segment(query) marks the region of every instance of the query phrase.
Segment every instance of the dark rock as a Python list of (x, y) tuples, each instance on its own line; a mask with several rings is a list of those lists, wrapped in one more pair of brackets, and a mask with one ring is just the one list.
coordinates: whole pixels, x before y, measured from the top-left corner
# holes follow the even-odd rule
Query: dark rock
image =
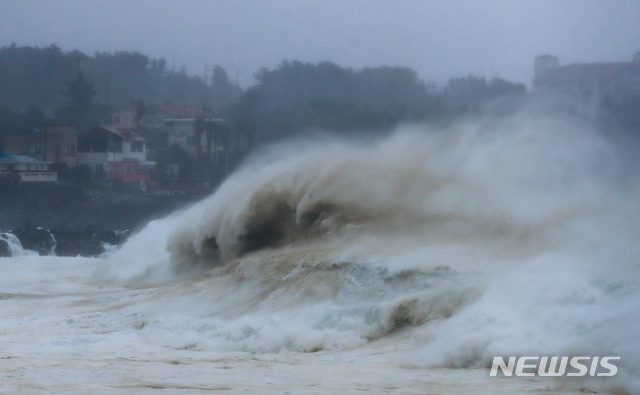
[(116, 244), (119, 245), (124, 244), (131, 234), (130, 230), (129, 229), (125, 229), (127, 230), (116, 232)]
[(96, 240), (89, 240), (91, 241), (80, 242), (77, 246), (81, 256), (86, 257), (96, 257), (102, 254), (106, 251), (102, 243)]
[(43, 250), (47, 252), (47, 255), (52, 255), (52, 253), (53, 249), (56, 244), (55, 242), (51, 241), (43, 244), (43, 246), (39, 251)]
[(60, 227), (55, 229), (54, 228), (51, 232), (51, 233), (54, 237), (55, 241), (58, 243), (62, 241), (71, 241), (76, 239), (76, 232), (65, 228)]
[(0, 239), (0, 257), (10, 257), (12, 256), (10, 248), (8, 243), (6, 240)]
[(64, 240), (58, 242), (55, 249), (55, 253), (57, 256), (68, 257), (82, 256), (83, 257), (94, 257), (98, 256), (106, 251), (102, 244), (98, 241), (94, 240), (80, 240), (74, 241)]
[(120, 244), (118, 238), (116, 234), (113, 230), (100, 230), (95, 234), (93, 239), (102, 242), (114, 245)]
[[(102, 244), (120, 245), (125, 242), (130, 234), (129, 230), (123, 231), (117, 231), (96, 227), (79, 230), (75, 230), (59, 227), (50, 232), (46, 229), (31, 227), (25, 227), (16, 229), (12, 232), (20, 241), (24, 249), (36, 251), (42, 256), (53, 255), (71, 257), (75, 256), (94, 257), (100, 255), (106, 251)], [(6, 243), (6, 236), (4, 239)]]
[(29, 250), (38, 250), (48, 243), (52, 241), (51, 235), (46, 229), (31, 227), (29, 228), (19, 228), (11, 232), (19, 239), (19, 240), (23, 248)]
[(54, 251), (56, 256), (61, 256), (66, 257), (79, 255), (75, 253), (75, 249), (73, 245), (73, 242), (65, 240), (61, 240), (56, 243), (56, 246)]
[(106, 229), (94, 229), (90, 228), (81, 230), (71, 230), (63, 228), (57, 228), (52, 231), (52, 233), (55, 237), (56, 241), (94, 241), (116, 245), (121, 241), (115, 231)]

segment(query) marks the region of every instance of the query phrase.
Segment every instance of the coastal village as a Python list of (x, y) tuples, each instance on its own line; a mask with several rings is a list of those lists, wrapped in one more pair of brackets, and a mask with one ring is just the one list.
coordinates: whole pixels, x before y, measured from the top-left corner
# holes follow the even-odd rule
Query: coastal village
[[(247, 153), (251, 148), (251, 139), (231, 139), (233, 129), (227, 120), (215, 117), (212, 111), (197, 106), (164, 103), (147, 105), (133, 102), (114, 111), (109, 123), (93, 125), (85, 130), (69, 124), (51, 123), (27, 131), (8, 131), (0, 136), (0, 185), (16, 185), (24, 183), (67, 182), (73, 179), (65, 175), (71, 172), (82, 175), (88, 184), (108, 186), (116, 183), (130, 192), (170, 194), (209, 189), (224, 178), (235, 164), (240, 153)], [(556, 92), (574, 98), (577, 106), (588, 107), (591, 112), (598, 112), (603, 106), (603, 100), (618, 102), (626, 97), (640, 94), (640, 51), (629, 60), (612, 63), (586, 63), (561, 66), (559, 58), (551, 55), (538, 56), (534, 61), (533, 92)], [(443, 93), (449, 106), (462, 108), (476, 105), (466, 86), (459, 87), (452, 83)], [(197, 170), (185, 178), (184, 160), (199, 164)]]
[[(0, 229), (13, 230), (22, 243), (44, 254), (52, 253), (54, 246), (67, 245), (56, 250), (56, 254), (95, 256), (105, 251), (99, 242), (122, 243), (130, 229), (208, 195), (240, 164), (256, 143), (267, 143), (293, 136), (296, 130), (313, 129), (391, 130), (402, 121), (439, 122), (443, 113), (452, 118), (478, 116), (485, 104), (504, 97), (560, 96), (576, 111), (593, 119), (619, 111), (615, 122), (633, 132), (640, 129), (637, 110), (640, 94), (640, 51), (625, 61), (606, 63), (577, 63), (563, 66), (557, 56), (543, 55), (535, 58), (531, 89), (496, 78), (489, 81), (472, 76), (450, 80), (441, 90), (417, 80), (414, 72), (401, 69), (378, 69), (379, 75), (408, 75), (422, 92), (417, 101), (422, 104), (416, 117), (406, 105), (398, 106), (381, 100), (380, 95), (363, 94), (364, 104), (360, 107), (331, 101), (331, 94), (321, 86), (306, 98), (299, 98), (311, 89), (301, 89), (299, 81), (285, 90), (268, 85), (284, 75), (300, 75), (301, 70), (310, 75), (308, 85), (313, 84), (313, 74), (328, 68), (336, 75), (354, 73), (331, 64), (308, 65), (284, 62), (272, 75), (264, 74), (260, 85), (243, 93), (229, 111), (214, 111), (203, 105), (133, 101), (116, 108), (101, 123), (57, 122), (45, 117), (42, 123), (30, 128), (5, 126), (0, 136), (0, 194), (3, 200)], [(0, 240), (0, 250), (8, 251), (7, 240)], [(77, 84), (83, 83), (83, 76), (78, 66)], [(288, 129), (291, 133), (279, 135), (273, 133)], [(410, 101), (409, 89), (405, 89), (405, 100)]]
[[(139, 109), (133, 104), (114, 111), (111, 124), (97, 125), (82, 131), (70, 124), (45, 124), (29, 132), (4, 134), (0, 143), (0, 183), (7, 185), (38, 182), (60, 182), (56, 169), (67, 172), (74, 168), (84, 169), (92, 184), (101, 185), (120, 184), (129, 191), (171, 194), (185, 191), (179, 187), (180, 163), (170, 163), (164, 170), (164, 177), (169, 182), (161, 188), (152, 176), (156, 171), (157, 158), (168, 155), (168, 149), (173, 146), (188, 154), (191, 160), (209, 163), (211, 168), (223, 173), (227, 170), (229, 161), (229, 147), (223, 143), (228, 141), (220, 135), (224, 132), (223, 120), (215, 118), (206, 110), (192, 106), (163, 104), (146, 107), (144, 115), (140, 116)], [(210, 186), (210, 176), (200, 181), (198, 188)], [(144, 130), (147, 136), (152, 135), (151, 139), (144, 138), (139, 130)]]

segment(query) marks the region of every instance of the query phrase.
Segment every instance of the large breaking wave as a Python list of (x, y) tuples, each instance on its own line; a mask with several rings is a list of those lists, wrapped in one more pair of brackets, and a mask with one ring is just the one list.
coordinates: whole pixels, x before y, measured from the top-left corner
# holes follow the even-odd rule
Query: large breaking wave
[(96, 278), (138, 287), (170, 283), (160, 304), (136, 327), (151, 341), (178, 348), (268, 352), (284, 350), (309, 351), (357, 347), (377, 339), (404, 339), (419, 348), (407, 357), (411, 364), (465, 367), (488, 366), (495, 355), (622, 355), (620, 378), (634, 388), (640, 371), (640, 285), (638, 273), (638, 187), (619, 146), (594, 131), (586, 122), (527, 110), (506, 119), (461, 123), (441, 131), (422, 126), (404, 126), (390, 137), (373, 141), (301, 141), (273, 146), (259, 153), (208, 198), (185, 211), (150, 224), (109, 259)]

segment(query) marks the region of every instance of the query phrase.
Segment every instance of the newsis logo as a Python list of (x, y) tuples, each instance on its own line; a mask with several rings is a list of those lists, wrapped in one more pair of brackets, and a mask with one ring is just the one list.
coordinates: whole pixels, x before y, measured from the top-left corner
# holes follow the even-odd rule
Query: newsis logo
[(502, 370), (503, 376), (512, 376), (515, 369), (515, 376), (523, 377), (532, 376), (548, 376), (553, 377), (562, 376), (577, 377), (589, 375), (590, 376), (615, 376), (618, 369), (611, 361), (620, 360), (622, 357), (594, 357), (580, 356), (570, 357), (535, 357), (509, 357), (508, 363), (501, 357), (494, 357), (492, 367), (490, 372), (490, 376), (497, 376), (498, 370)]

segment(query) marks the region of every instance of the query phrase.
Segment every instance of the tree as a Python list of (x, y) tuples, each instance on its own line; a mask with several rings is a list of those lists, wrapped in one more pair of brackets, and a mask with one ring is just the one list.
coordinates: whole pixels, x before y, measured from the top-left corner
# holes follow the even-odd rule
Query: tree
[(0, 136), (5, 133), (9, 133), (14, 131), (20, 127), (21, 123), (19, 114), (6, 105), (0, 105)]
[(453, 78), (449, 80), (444, 89), (446, 102), (452, 108), (465, 110), (474, 108), (487, 103), (501, 96), (509, 94), (522, 94), (526, 92), (526, 86), (521, 83), (516, 83), (510, 82), (496, 76), (488, 82), (484, 77), (470, 76), (459, 78)]
[(67, 105), (59, 110), (59, 117), (68, 122), (78, 127), (85, 127), (90, 126), (91, 122), (96, 114), (96, 107), (94, 101), (94, 97), (96, 96), (96, 92), (92, 84), (85, 79), (79, 67), (80, 60), (78, 60), (78, 69), (76, 79), (67, 83), (67, 88), (63, 93), (67, 100)]
[(140, 122), (146, 113), (147, 111), (145, 104), (143, 99), (139, 99), (136, 103), (136, 117), (135, 115), (136, 129), (140, 129)]
[[(193, 105), (211, 105), (210, 98), (216, 99), (215, 109), (220, 111), (227, 105), (237, 100), (242, 93), (241, 89), (226, 76), (226, 72), (218, 66), (215, 71), (215, 84), (210, 84), (213, 80), (205, 81), (200, 77), (187, 75), (186, 71), (182, 70), (175, 72), (167, 68), (167, 62), (164, 58), (152, 59), (138, 52), (120, 51), (113, 53), (103, 53), (97, 52), (91, 57), (79, 51), (64, 52), (53, 44), (44, 48), (11, 46), (0, 48), (0, 105), (5, 104), (20, 113), (30, 106), (45, 109), (48, 114), (54, 108), (60, 117), (59, 121), (70, 122), (79, 109), (73, 109), (72, 102), (79, 102), (74, 98), (86, 83), (91, 83), (94, 93), (87, 95), (92, 99), (86, 102), (102, 107), (103, 114), (109, 105), (120, 107), (129, 104), (132, 100), (141, 99), (148, 103), (177, 102)], [(81, 78), (77, 78), (79, 61), (82, 65)]]
[(242, 93), (242, 89), (234, 82), (230, 81), (225, 70), (220, 66), (218, 65), (214, 67), (211, 82), (213, 107), (219, 109), (232, 102), (238, 100)]

